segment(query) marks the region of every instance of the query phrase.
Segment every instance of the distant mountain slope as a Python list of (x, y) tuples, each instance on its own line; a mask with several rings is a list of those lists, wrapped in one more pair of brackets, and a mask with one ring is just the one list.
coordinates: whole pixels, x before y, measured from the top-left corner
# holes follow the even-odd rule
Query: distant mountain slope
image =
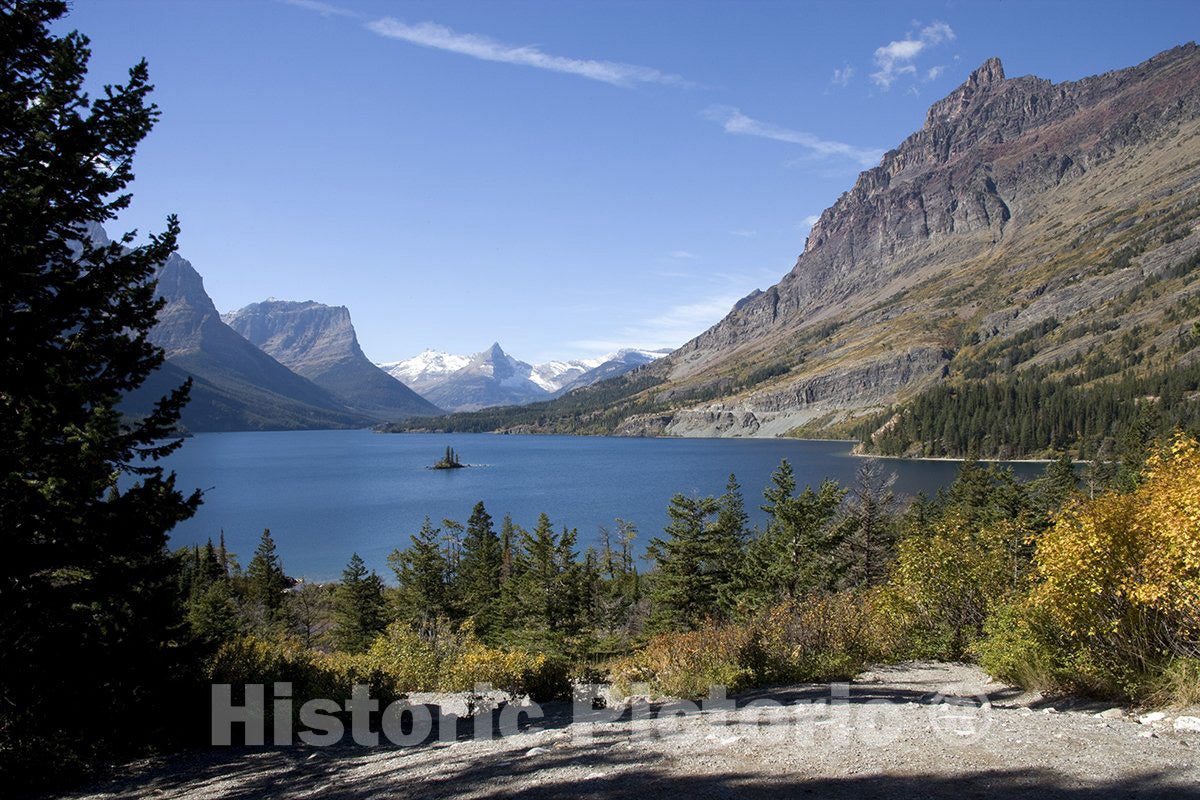
[(571, 380), (562, 384), (557, 391), (561, 394), (598, 383), (618, 376), (670, 354), (671, 350), (645, 350), (633, 348), (627, 348), (600, 359), (589, 369), (579, 374)]
[[(1183, 325), (1167, 313), (1196, 293), (1195, 274), (1182, 275), (1147, 289), (1197, 251), (1200, 189), (1200, 50), (1189, 44), (1127, 69), (1060, 85), (1030, 76), (1008, 79), (998, 58), (987, 61), (953, 92), (930, 108), (924, 126), (870, 169), (817, 221), (795, 266), (778, 285), (744, 299), (726, 318), (661, 363), (672, 414), (626, 421), (622, 432), (777, 435), (800, 428), (817, 430), (902, 400), (928, 387), (956, 376), (993, 341), (1022, 335), (1053, 318), (1063, 326), (1025, 342), (1038, 364), (1063, 363), (1094, 350), (1118, 355), (1120, 330), (1139, 329), (1135, 350), (1163, 365)], [(775, 369), (779, 373), (761, 382), (746, 382), (752, 370)], [(717, 397), (695, 404), (687, 400), (715, 388)]]
[(553, 360), (539, 364), (533, 366), (530, 376), (530, 380), (552, 395), (563, 390), (565, 386), (575, 381), (601, 364), (605, 359)]
[(368, 360), (360, 348), (348, 309), (315, 303), (270, 300), (250, 305), (222, 316), (222, 320), (243, 337), (293, 371), (325, 389), (350, 408), (382, 419), (439, 414), (441, 410)]
[(132, 412), (144, 411), (149, 405), (188, 374), (196, 378), (191, 401), (185, 409), (181, 421), (190, 431), (346, 427), (369, 425), (372, 418), (349, 409), (322, 388), (289, 370), (222, 322), (195, 269), (184, 259), (174, 253), (158, 271), (157, 295), (167, 301), (149, 338), (166, 352), (167, 362), (142, 388), (127, 399), (125, 407)]
[[(662, 360), (540, 406), (536, 418), (521, 410), (489, 412), (486, 422), (498, 429), (602, 431), (630, 435), (754, 436), (844, 434), (870, 419), (884, 439), (888, 425), (900, 424), (921, 442), (888, 440), (889, 451), (951, 453), (980, 444), (955, 426), (969, 411), (932, 392), (938, 387), (984, 387), (968, 394), (980, 402), (1006, 403), (1002, 376), (1025, 373), (1069, 387), (1072, 398), (1112, 397), (1088, 387), (1108, 383), (1124, 387), (1167, 386), (1195, 406), (1195, 388), (1171, 371), (1200, 359), (1200, 60), (1200, 49), (1189, 43), (1126, 69), (1059, 85), (1033, 76), (1007, 78), (998, 58), (983, 63), (961, 86), (930, 108), (923, 126), (869, 169), (816, 222), (794, 267), (774, 287), (748, 295), (721, 321)], [(1085, 428), (1068, 430), (1064, 420), (1032, 419), (1030, 436), (1004, 427), (971, 433), (1014, 455), (1067, 446), (1095, 449), (1111, 436), (1100, 408)], [(946, 417), (930, 422), (905, 417), (908, 404), (916, 398)], [(478, 429), (483, 419), (460, 414), (442, 421), (443, 429)], [(1122, 396), (1118, 402), (1155, 409), (1161, 398)], [(1179, 418), (1200, 418), (1189, 405)]]

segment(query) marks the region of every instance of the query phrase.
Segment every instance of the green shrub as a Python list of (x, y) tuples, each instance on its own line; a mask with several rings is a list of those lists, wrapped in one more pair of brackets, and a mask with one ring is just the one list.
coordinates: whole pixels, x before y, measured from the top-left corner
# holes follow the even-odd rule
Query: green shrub
[(1158, 705), (1174, 704), (1180, 706), (1189, 706), (1200, 705), (1200, 658), (1177, 658), (1171, 662), (1158, 678), (1154, 689), (1149, 695), (1150, 702)]
[(911, 534), (900, 542), (882, 602), (899, 638), (896, 655), (903, 657), (960, 660), (968, 657), (981, 635), (990, 612), (1013, 596), (1015, 579), (1022, 561), (1018, 553), (1026, 534), (1022, 524), (1013, 520), (976, 524), (956, 513), (949, 513), (927, 533)]
[(992, 676), (1003, 681), (1035, 690), (1052, 690), (1063, 685), (1065, 674), (1059, 650), (1053, 644), (1057, 637), (1054, 623), (1022, 600), (999, 605), (987, 620), (984, 627), (984, 638), (975, 644), (974, 650), (980, 665)]

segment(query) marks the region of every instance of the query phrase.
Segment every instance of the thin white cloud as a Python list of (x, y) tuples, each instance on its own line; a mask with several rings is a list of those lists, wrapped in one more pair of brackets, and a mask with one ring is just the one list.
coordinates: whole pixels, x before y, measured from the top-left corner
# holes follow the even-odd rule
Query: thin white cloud
[(572, 346), (590, 350), (612, 350), (629, 346), (628, 342), (639, 342), (641, 347), (649, 349), (676, 348), (703, 332), (720, 320), (732, 310), (734, 304), (746, 294), (724, 292), (709, 298), (690, 303), (675, 305), (658, 314), (618, 329), (613, 339), (589, 339), (570, 342)]
[(572, 58), (546, 53), (533, 45), (515, 46), (500, 42), (478, 34), (459, 33), (447, 27), (431, 22), (410, 24), (396, 18), (386, 17), (366, 23), (366, 27), (372, 32), (385, 37), (468, 56), (481, 60), (525, 66), (582, 77), (623, 87), (646, 83), (680, 86), (693, 85), (680, 76), (662, 72), (653, 68), (610, 61)]
[(280, 0), (280, 2), (299, 8), (317, 13), (323, 16), (338, 16), (354, 18), (362, 18), (361, 14), (355, 11), (337, 6), (317, 0)]
[(802, 227), (807, 228), (811, 228), (820, 219), (819, 215), (807, 215), (802, 221)]
[(912, 62), (926, 49), (955, 39), (955, 33), (949, 25), (943, 22), (936, 21), (909, 34), (906, 38), (891, 42), (874, 50), (874, 59), (877, 69), (870, 77), (877, 86), (886, 92), (901, 75), (917, 75), (917, 67)]
[(709, 286), (697, 299), (667, 307), (665, 311), (650, 311), (646, 317), (600, 332), (597, 338), (576, 340), (568, 344), (581, 350), (608, 352), (635, 344), (646, 349), (676, 348), (703, 332), (726, 316), (737, 302), (750, 293), (753, 287), (770, 286), (778, 281), (780, 274), (775, 268), (752, 268), (726, 272), (706, 270), (699, 274), (673, 275), (666, 272), (656, 273), (666, 277), (686, 277), (690, 282), (686, 286), (695, 286), (701, 280)]
[(941, 65), (931, 67), (926, 73), (926, 80), (929, 81), (935, 80), (941, 76), (945, 70), (945, 66)]
[(675, 250), (670, 253), (670, 257), (674, 259), (694, 259), (698, 257), (694, 254), (685, 250)]
[(737, 229), (729, 231), (731, 235), (746, 238), (755, 238), (759, 233), (755, 230), (747, 229)]
[(844, 63), (842, 68), (834, 69), (831, 80), (833, 84), (844, 87), (848, 84), (855, 74), (855, 69), (848, 63)]
[(872, 166), (878, 163), (884, 153), (881, 149), (863, 148), (840, 142), (822, 139), (810, 133), (792, 130), (751, 118), (735, 107), (714, 106), (704, 111), (704, 116), (720, 124), (727, 133), (754, 136), (798, 145), (807, 149), (811, 155), (822, 157), (842, 157), (852, 159), (864, 166)]

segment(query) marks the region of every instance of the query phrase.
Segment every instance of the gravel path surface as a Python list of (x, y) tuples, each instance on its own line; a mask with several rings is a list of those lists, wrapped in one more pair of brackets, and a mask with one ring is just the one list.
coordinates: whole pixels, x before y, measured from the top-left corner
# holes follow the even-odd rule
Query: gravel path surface
[(598, 710), (588, 722), (567, 703), (550, 705), (521, 734), (486, 741), (471, 737), (469, 724), (461, 724), (454, 741), (434, 741), (411, 747), (358, 747), (225, 748), (135, 763), (108, 781), (69, 798), (336, 798), (340, 800), (379, 798), (593, 797), (598, 798), (898, 798), (1200, 798), (1200, 715), (1178, 712), (1138, 717), (1124, 710), (1079, 704), (1067, 709), (994, 683), (974, 666), (938, 663), (912, 663), (869, 671), (850, 684), (784, 686), (737, 697), (737, 710), (639, 703), (614, 721), (615, 709)]

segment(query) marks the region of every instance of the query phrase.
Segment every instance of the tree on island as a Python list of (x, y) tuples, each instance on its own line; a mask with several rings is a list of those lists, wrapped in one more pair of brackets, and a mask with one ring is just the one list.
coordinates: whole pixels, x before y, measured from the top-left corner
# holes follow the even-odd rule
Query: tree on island
[(133, 156), (158, 117), (145, 61), (132, 66), (125, 83), (104, 88), (92, 99), (83, 90), (90, 54), (87, 38), (77, 32), (53, 33), (68, 4), (57, 0), (13, 0), (0, 6), (0, 234), (0, 336), (3, 340), (0, 375), (1, 516), (5, 537), (5, 556), (0, 566), (0, 696), (0, 770), (10, 791), (26, 780), (65, 775), (149, 741), (162, 741), (174, 699), (168, 676), (180, 674), (187, 661), (174, 560), (166, 551), (167, 531), (194, 513), (201, 494), (177, 490), (174, 475), (155, 463), (180, 445), (175, 428), (189, 391), (189, 381), (161, 399), (144, 419), (124, 418), (117, 405), (163, 363), (164, 353), (146, 338), (162, 305), (155, 297), (155, 271), (176, 248), (178, 221), (168, 215), (165, 230), (138, 247), (131, 232), (103, 245), (93, 234), (130, 205)]
[(466, 466), (459, 461), (456, 451), (451, 446), (447, 446), (445, 453), (442, 459), (433, 465), (432, 469), (451, 469), (462, 468)]

